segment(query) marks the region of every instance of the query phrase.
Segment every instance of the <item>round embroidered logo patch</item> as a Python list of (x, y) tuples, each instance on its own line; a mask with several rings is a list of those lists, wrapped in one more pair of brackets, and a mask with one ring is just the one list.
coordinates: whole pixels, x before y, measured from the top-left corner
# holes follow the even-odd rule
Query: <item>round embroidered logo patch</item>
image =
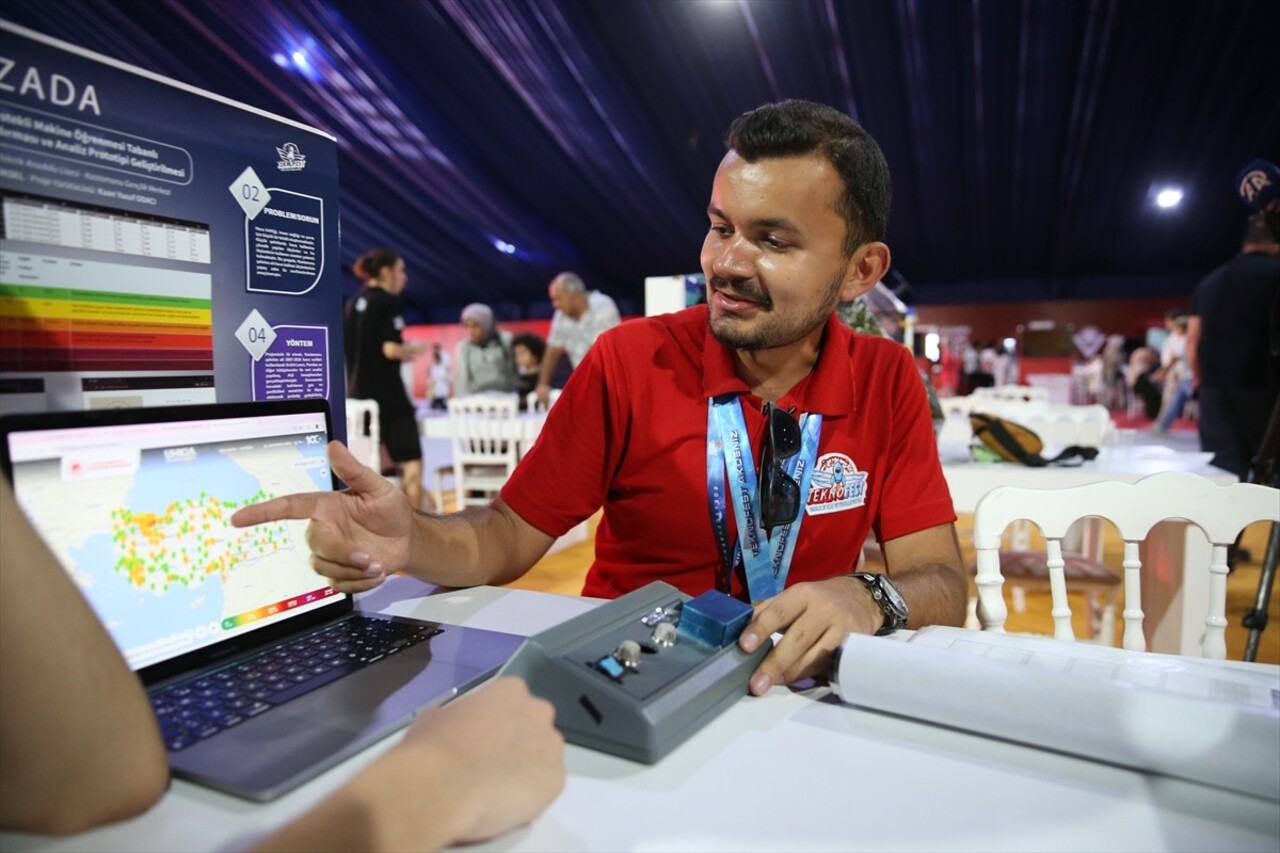
[(867, 473), (858, 471), (851, 457), (838, 453), (828, 453), (819, 458), (814, 467), (805, 511), (811, 515), (831, 513), (863, 506), (865, 502)]

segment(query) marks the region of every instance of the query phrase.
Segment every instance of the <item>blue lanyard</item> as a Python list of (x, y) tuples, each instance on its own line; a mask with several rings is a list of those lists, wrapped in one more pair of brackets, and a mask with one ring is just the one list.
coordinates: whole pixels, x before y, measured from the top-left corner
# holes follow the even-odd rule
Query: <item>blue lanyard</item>
[[(806, 414), (801, 418), (802, 441), (801, 452), (784, 463), (784, 469), (800, 486), (801, 512), (794, 522), (777, 529), (767, 538), (760, 525), (761, 521), (755, 465), (738, 395), (724, 395), (709, 400), (707, 435), (708, 500), (713, 530), (726, 579), (730, 578), (739, 559), (743, 560), (750, 598), (757, 603), (780, 593), (784, 587), (797, 542), (817, 451), (822, 419), (820, 415)], [(726, 516), (727, 505), (732, 502), (738, 535), (730, 553)]]

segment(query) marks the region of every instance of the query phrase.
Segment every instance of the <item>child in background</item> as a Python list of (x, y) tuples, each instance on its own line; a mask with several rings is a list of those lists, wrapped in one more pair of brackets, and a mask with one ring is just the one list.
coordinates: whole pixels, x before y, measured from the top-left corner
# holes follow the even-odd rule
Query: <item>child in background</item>
[(517, 391), (519, 395), (519, 406), (522, 411), (527, 409), (527, 395), (536, 388), (541, 363), (546, 347), (546, 341), (535, 333), (527, 332), (516, 335), (512, 342), (512, 350), (517, 376)]

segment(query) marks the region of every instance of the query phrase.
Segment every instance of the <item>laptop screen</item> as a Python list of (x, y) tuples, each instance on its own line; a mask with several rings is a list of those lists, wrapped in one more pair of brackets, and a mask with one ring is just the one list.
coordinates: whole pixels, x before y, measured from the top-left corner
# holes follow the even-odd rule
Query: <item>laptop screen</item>
[(8, 461), (17, 502), (84, 593), (135, 671), (280, 623), (347, 597), (334, 592), (311, 568), (304, 533), (307, 521), (271, 523), (243, 529), (230, 527), (229, 518), (241, 506), (296, 492), (333, 490), (333, 480), (325, 453), (329, 432), (324, 401), (286, 401), (294, 405), (240, 404), (142, 409), (120, 414), (90, 412), (37, 415), (34, 429), (5, 424)]

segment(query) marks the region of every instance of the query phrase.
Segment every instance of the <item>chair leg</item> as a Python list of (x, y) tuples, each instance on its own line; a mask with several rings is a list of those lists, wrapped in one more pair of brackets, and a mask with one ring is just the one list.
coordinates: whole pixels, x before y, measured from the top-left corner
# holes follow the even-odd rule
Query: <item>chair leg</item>
[(1026, 612), (1026, 588), (1019, 586), (1011, 586), (1011, 595), (1013, 611), (1018, 614), (1022, 614)]
[(1091, 590), (1086, 595), (1087, 626), (1090, 639), (1101, 645), (1113, 647), (1115, 640), (1116, 619), (1114, 594), (1109, 590)]
[(1115, 646), (1116, 626), (1115, 598), (1113, 593), (1106, 592), (1101, 617), (1101, 623), (1098, 638), (1099, 643), (1108, 647)]
[(444, 498), (444, 474), (441, 470), (437, 470), (435, 477), (435, 489), (432, 494), (432, 498), (436, 513), (444, 513), (445, 509)]
[(1097, 640), (1100, 633), (1102, 613), (1097, 591), (1088, 591), (1085, 597), (1085, 609), (1088, 634), (1090, 639)]

